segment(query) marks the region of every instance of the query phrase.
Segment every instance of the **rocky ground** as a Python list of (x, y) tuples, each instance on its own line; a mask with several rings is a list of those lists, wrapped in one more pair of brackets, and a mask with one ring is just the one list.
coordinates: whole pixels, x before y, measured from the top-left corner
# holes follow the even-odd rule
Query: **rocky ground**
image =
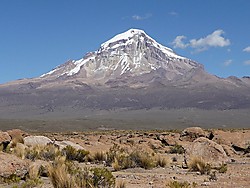
[[(50, 133), (28, 133), (17, 129), (6, 131), (0, 131), (0, 142), (1, 146), (0, 159), (0, 187), (6, 188), (19, 187), (37, 187), (50, 188), (54, 187), (52, 183), (50, 174), (46, 172), (50, 165), (55, 163), (55, 159), (49, 155), (53, 150), (47, 150), (50, 152), (40, 155), (48, 146), (58, 148), (58, 152), (64, 150), (67, 146), (71, 146), (76, 150), (88, 151), (82, 159), (71, 159), (80, 169), (97, 167), (109, 169), (116, 181), (116, 187), (129, 187), (127, 188), (148, 187), (160, 188), (167, 187), (223, 187), (227, 188), (244, 187), (249, 187), (250, 171), (250, 130), (205, 130), (198, 127), (191, 127), (180, 131), (112, 131), (84, 132)], [(130, 156), (135, 151), (141, 155), (145, 160), (150, 158), (150, 165), (140, 165), (137, 163), (129, 167), (123, 164), (122, 161)], [(39, 167), (43, 166), (43, 173), (39, 173), (35, 179), (31, 179), (34, 166)], [(115, 160), (110, 163), (109, 158), (111, 151), (115, 151), (116, 155)], [(45, 147), (34, 154), (38, 146)]]

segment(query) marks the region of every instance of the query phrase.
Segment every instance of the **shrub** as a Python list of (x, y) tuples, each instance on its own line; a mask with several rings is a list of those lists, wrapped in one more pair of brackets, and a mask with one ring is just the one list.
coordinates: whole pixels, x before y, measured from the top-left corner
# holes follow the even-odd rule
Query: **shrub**
[(41, 173), (41, 166), (37, 165), (32, 165), (29, 167), (28, 174), (28, 178), (31, 179), (35, 179), (39, 178), (39, 177)]
[(26, 148), (26, 154), (25, 156), (26, 158), (34, 161), (34, 160), (39, 159), (48, 161), (52, 161), (56, 159), (55, 158), (61, 155), (61, 153), (57, 147), (51, 144), (44, 146), (37, 146), (29, 148)]
[(1, 177), (0, 175), (0, 182), (9, 183), (16, 183), (20, 181), (22, 179), (20, 177), (15, 174), (11, 174), (10, 176), (6, 177)]
[(93, 172), (93, 183), (95, 187), (114, 187), (115, 185), (115, 178), (110, 171), (105, 168), (94, 168), (90, 170)]
[(107, 165), (112, 166), (113, 166), (115, 170), (125, 169), (130, 168), (139, 167), (143, 168), (148, 169), (152, 168), (156, 166), (156, 161), (155, 163), (154, 157), (147, 152), (136, 149), (135, 151), (131, 152), (129, 152), (123, 148), (119, 147), (118, 145), (114, 145), (107, 153)]
[(33, 147), (35, 148), (28, 148), (26, 149), (26, 153), (25, 158), (29, 159), (33, 161), (39, 158), (39, 152), (37, 147)]
[(117, 181), (116, 186), (116, 188), (126, 188), (126, 182), (124, 181)]
[(137, 165), (135, 166), (141, 167), (146, 169), (150, 169), (156, 166), (155, 162), (154, 161), (152, 156), (150, 156), (150, 154), (146, 152), (140, 151), (135, 151), (130, 154), (130, 159)]
[(165, 157), (157, 156), (156, 161), (156, 166), (165, 167), (166, 166), (168, 162), (166, 158)]
[(58, 157), (52, 164), (49, 169), (49, 176), (54, 187), (57, 188), (83, 188), (104, 187), (114, 187), (115, 183), (115, 178), (110, 171), (105, 168), (95, 168), (91, 169), (87, 168), (83, 168), (83, 169), (78, 166), (70, 161), (66, 160), (66, 157)]
[(122, 167), (120, 165), (118, 160), (116, 159), (118, 158), (115, 158), (113, 164), (112, 162), (112, 166), (116, 172), (117, 171), (118, 171), (122, 169)]
[(186, 181), (182, 182), (174, 181), (170, 181), (167, 185), (167, 187), (172, 188), (193, 188), (197, 186), (197, 183), (193, 182), (192, 185)]
[(170, 149), (169, 153), (174, 154), (183, 154), (185, 151), (183, 147), (181, 145), (175, 144), (174, 146), (170, 147)]
[(67, 157), (65, 158), (68, 160), (75, 160), (79, 162), (83, 162), (85, 161), (85, 157), (90, 153), (88, 151), (82, 150), (81, 149), (77, 150), (71, 146), (67, 145), (69, 146), (67, 146), (62, 150), (62, 154)]
[(199, 172), (202, 174), (209, 174), (211, 170), (211, 166), (210, 164), (206, 164), (201, 158), (193, 158), (189, 164), (188, 166), (189, 166), (190, 171), (194, 171)]
[(26, 153), (25, 146), (21, 144), (17, 143), (15, 147), (13, 149), (13, 153), (17, 156), (23, 159), (26, 157)]
[(61, 155), (61, 153), (58, 148), (58, 147), (55, 146), (51, 144), (48, 145), (43, 148), (42, 149), (39, 154), (39, 159), (48, 160), (46, 161), (51, 161), (55, 160), (55, 158)]
[(90, 170), (90, 169), (87, 168), (81, 169), (79, 167), (75, 167), (75, 169), (70, 173), (72, 177), (74, 177), (76, 185), (80, 187), (78, 188), (91, 188), (95, 187), (93, 185), (93, 175)]
[(55, 188), (72, 188), (77, 187), (75, 183), (73, 177), (72, 179), (70, 175), (68, 172), (68, 168), (65, 163), (65, 159), (63, 158), (59, 158), (50, 166), (49, 171), (49, 176), (54, 187)]
[(226, 173), (227, 171), (227, 164), (222, 163), (221, 166), (220, 166), (214, 169), (218, 170), (219, 173)]
[(62, 153), (66, 158), (68, 160), (75, 160), (75, 159), (77, 156), (77, 150), (71, 146), (66, 146), (66, 147), (62, 149)]
[(125, 150), (116, 144), (114, 144), (109, 150), (106, 154), (107, 156), (107, 161), (106, 161), (109, 166), (114, 162), (115, 158), (119, 158), (120, 155), (124, 155), (126, 153)]
[(93, 157), (95, 161), (99, 161), (100, 162), (108, 160), (107, 159), (107, 157), (105, 153), (101, 151), (102, 152), (96, 152)]
[(75, 160), (79, 162), (84, 162), (85, 160), (85, 156), (86, 156), (90, 153), (87, 151), (83, 150), (79, 149), (81, 150), (77, 150), (77, 152)]
[(34, 179), (28, 179), (23, 183), (21, 184), (21, 188), (28, 188), (39, 187), (37, 186), (43, 183), (39, 178), (38, 178)]

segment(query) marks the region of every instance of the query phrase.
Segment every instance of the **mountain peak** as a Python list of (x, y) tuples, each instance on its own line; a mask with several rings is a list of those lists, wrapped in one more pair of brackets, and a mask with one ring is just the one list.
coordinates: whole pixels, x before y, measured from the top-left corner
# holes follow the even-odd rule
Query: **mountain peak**
[(109, 40), (105, 42), (100, 46), (104, 48), (109, 47), (107, 46), (111, 43), (127, 40), (128, 40), (134, 36), (137, 35), (142, 35), (142, 34), (146, 36), (147, 36), (145, 32), (143, 30), (137, 29), (130, 29), (122, 33), (118, 34)]
[[(202, 65), (184, 57), (179, 56), (171, 49), (160, 44), (148, 35), (143, 30), (137, 29), (130, 29), (115, 36), (104, 43), (101, 46), (98, 50), (87, 54), (81, 59), (76, 61), (70, 61), (41, 76), (42, 78), (55, 79), (59, 78), (70, 79), (80, 79), (86, 83), (93, 84), (91, 83), (105, 84), (118, 79), (123, 82), (129, 78), (132, 80), (136, 80), (140, 77), (140, 82), (149, 82), (156, 79), (168, 80), (181, 79), (187, 75), (191, 75), (194, 70), (202, 68), (203, 69)], [(143, 75), (147, 79), (142, 79)]]
[(116, 48), (122, 45), (127, 45), (131, 44), (135, 42), (145, 42), (145, 41), (149, 44), (147, 45), (152, 45), (157, 48), (161, 51), (171, 57), (182, 59), (186, 59), (183, 57), (178, 55), (171, 49), (165, 46), (164, 46), (157, 42), (144, 31), (140, 29), (134, 29), (132, 28), (122, 33), (118, 34), (112, 38), (102, 44), (100, 49), (98, 50), (101, 51), (108, 50)]

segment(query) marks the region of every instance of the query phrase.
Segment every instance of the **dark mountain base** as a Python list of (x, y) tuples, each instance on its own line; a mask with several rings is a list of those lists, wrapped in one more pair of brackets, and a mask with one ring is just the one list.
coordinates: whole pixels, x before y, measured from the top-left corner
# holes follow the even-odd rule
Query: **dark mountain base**
[(11, 115), (7, 116), (1, 116), (0, 123), (1, 130), (6, 130), (16, 128), (31, 132), (54, 132), (77, 131), (89, 131), (98, 130), (102, 131), (119, 129), (117, 130), (129, 129), (133, 130), (174, 129), (181, 129), (192, 126), (200, 126), (204, 128), (223, 128), (227, 129), (236, 128), (250, 128), (250, 124), (249, 119), (250, 109), (238, 110), (227, 110), (223, 111), (217, 110), (182, 109), (175, 110), (168, 110), (150, 109), (152, 110), (112, 111), (87, 111), (83, 114), (78, 114), (74, 113), (74, 117), (65, 111), (65, 114), (57, 114), (55, 111), (48, 114), (30, 118), (23, 118), (20, 116), (14, 119)]

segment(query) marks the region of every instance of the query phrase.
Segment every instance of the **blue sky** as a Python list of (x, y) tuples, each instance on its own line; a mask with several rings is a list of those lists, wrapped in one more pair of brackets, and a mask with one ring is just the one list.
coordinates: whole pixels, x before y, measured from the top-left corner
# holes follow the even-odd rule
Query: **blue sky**
[(136, 28), (141, 29), (160, 43), (171, 48), (180, 55), (185, 56), (198, 62), (203, 64), (207, 72), (222, 77), (226, 77), (232, 75), (240, 77), (245, 76), (250, 76), (250, 1), (246, 0), (191, 0), (187, 1), (179, 0), (126, 0), (124, 1), (116, 0), (23, 0), (0, 0), (0, 83), (4, 83), (15, 79), (36, 77), (71, 59), (81, 59), (87, 52), (97, 50), (101, 44), (115, 35), (131, 28)]

